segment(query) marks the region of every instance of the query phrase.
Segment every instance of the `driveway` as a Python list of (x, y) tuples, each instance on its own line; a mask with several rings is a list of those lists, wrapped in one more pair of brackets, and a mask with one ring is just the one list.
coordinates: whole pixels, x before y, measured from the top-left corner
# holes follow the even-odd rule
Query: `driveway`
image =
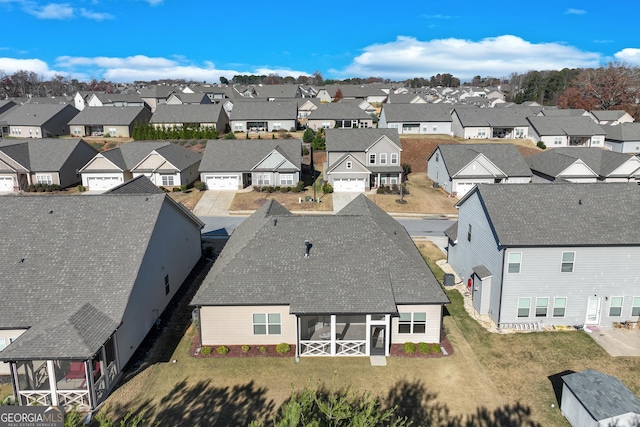
[(334, 212), (335, 213), (339, 211), (343, 208), (350, 202), (359, 195), (363, 193), (360, 192), (333, 192), (332, 195), (333, 202)]
[(193, 211), (195, 215), (199, 217), (210, 216), (227, 216), (228, 214), (229, 207), (236, 193), (236, 190), (207, 190), (201, 198)]
[(594, 327), (587, 327), (585, 330), (596, 342), (612, 356), (616, 357), (625, 356), (640, 356), (640, 329), (636, 328), (630, 329), (614, 329)]

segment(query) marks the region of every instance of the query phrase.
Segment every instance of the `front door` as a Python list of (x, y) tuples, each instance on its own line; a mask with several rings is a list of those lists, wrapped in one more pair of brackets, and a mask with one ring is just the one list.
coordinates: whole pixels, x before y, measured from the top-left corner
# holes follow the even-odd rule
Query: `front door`
[(372, 325), (370, 328), (370, 355), (385, 355), (386, 329), (386, 325)]
[(597, 297), (588, 297), (588, 304), (585, 322), (586, 325), (595, 325), (599, 324), (601, 305), (601, 298)]

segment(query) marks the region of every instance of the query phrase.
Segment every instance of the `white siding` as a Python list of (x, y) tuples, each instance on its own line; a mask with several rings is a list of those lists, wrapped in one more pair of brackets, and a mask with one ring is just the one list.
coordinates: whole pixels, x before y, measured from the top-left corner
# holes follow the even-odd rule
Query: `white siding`
[(392, 344), (402, 344), (406, 342), (411, 342), (440, 343), (441, 337), (442, 309), (442, 305), (397, 305), (398, 313), (426, 312), (426, 330), (424, 334), (402, 334), (398, 333), (398, 329), (399, 317), (393, 317), (391, 324), (391, 332)]
[(561, 409), (562, 413), (573, 427), (599, 427), (598, 421), (594, 420), (582, 404), (566, 385), (564, 383), (563, 386), (561, 404)]
[(427, 167), (427, 175), (433, 182), (437, 182), (446, 192), (451, 193), (452, 191), (451, 179), (449, 175), (441, 155), (439, 147), (432, 155), (428, 160)]
[[(5, 346), (8, 346), (12, 340), (14, 340), (24, 333), (27, 329), (0, 329), (0, 342), (4, 342)], [(10, 370), (9, 363), (5, 362), (0, 362), (0, 375), (10, 375)]]

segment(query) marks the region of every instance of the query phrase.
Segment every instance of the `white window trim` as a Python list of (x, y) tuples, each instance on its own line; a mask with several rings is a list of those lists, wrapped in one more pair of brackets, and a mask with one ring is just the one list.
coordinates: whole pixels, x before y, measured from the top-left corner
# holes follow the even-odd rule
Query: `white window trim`
[[(404, 335), (415, 334), (421, 334), (426, 333), (427, 329), (427, 312), (405, 312), (403, 313), (399, 313), (399, 315), (405, 314), (409, 314), (410, 320), (408, 321), (402, 321), (398, 317), (398, 334)], [(400, 332), (400, 326), (409, 324), (410, 328), (410, 332)], [(425, 332), (415, 332), (415, 325), (421, 326), (419, 325), (424, 325)], [(419, 320), (415, 320), (416, 314), (424, 314), (425, 321)]]
[(390, 156), (390, 164), (398, 164), (398, 154), (396, 153), (391, 153)]
[[(50, 174), (36, 174), (36, 183), (39, 184), (45, 184), (52, 185), (53, 183), (52, 175)], [(46, 179), (46, 182), (41, 181), (41, 179)]]
[[(293, 185), (293, 174), (282, 174), (279, 176), (280, 180), (280, 185)], [(291, 181), (289, 182), (286, 181)]]
[[(610, 302), (609, 307), (609, 317), (621, 317), (624, 305), (624, 297), (622, 296), (613, 296), (609, 298)], [(620, 305), (618, 306), (619, 305), (614, 306), (613, 304), (614, 298), (619, 298), (620, 300)], [(620, 309), (620, 313), (616, 315), (611, 313), (612, 308)]]
[[(252, 313), (252, 331), (253, 335), (282, 335), (282, 315), (279, 313)], [(270, 315), (277, 315), (278, 315), (280, 319), (278, 323), (272, 323), (268, 320)], [(256, 323), (254, 315), (265, 315), (265, 323), (260, 322)], [(269, 326), (276, 326), (276, 325), (280, 327), (280, 333), (270, 333)], [(260, 333), (256, 333), (255, 326), (265, 326), (265, 334)]]
[[(519, 297), (517, 302), (517, 306), (516, 317), (519, 318), (527, 318), (531, 317), (531, 302), (532, 298), (530, 297)], [(522, 300), (528, 300), (527, 315), (525, 316), (520, 316), (520, 308), (521, 310), (520, 301)], [(521, 308), (524, 309), (524, 307)]]
[[(537, 317), (548, 317), (549, 309), (548, 311), (549, 305), (549, 298), (547, 297), (536, 297), (535, 304), (535, 311), (534, 316)], [(538, 305), (539, 300), (544, 300), (546, 299), (545, 311), (545, 315), (538, 315), (538, 308), (542, 308), (543, 307)]]
[[(564, 318), (566, 315), (568, 298), (567, 297), (555, 296), (557, 297), (553, 297), (552, 316), (552, 317), (557, 318)], [(560, 308), (556, 306), (556, 300), (558, 299), (563, 299), (564, 301), (564, 307), (562, 307), (563, 311), (563, 315), (561, 316), (556, 315), (555, 312), (556, 308)]]
[(0, 337), (0, 351), (4, 350), (7, 346), (6, 341), (4, 337)]
[[(522, 258), (523, 260), (522, 252), (512, 252), (508, 254), (507, 261), (507, 273), (510, 274), (518, 274), (521, 272)], [(520, 261), (517, 263), (518, 265), (518, 271), (516, 272), (509, 272), (510, 268), (509, 268), (511, 264), (517, 264), (514, 262), (511, 262), (510, 259), (511, 255), (515, 255), (517, 254), (521, 255), (520, 256)]]
[(381, 165), (383, 164), (387, 164), (387, 154), (385, 153), (380, 153), (379, 161)]
[(346, 169), (352, 169), (352, 161), (347, 161), (346, 164)]
[[(176, 180), (175, 179), (175, 175), (169, 174), (161, 174), (161, 181), (163, 186), (173, 186), (177, 185), (175, 184)], [(171, 179), (171, 183), (169, 183), (169, 178)], [(167, 183), (165, 183), (165, 179), (167, 179)]]
[[(632, 297), (632, 309), (631, 314), (632, 312), (632, 316), (640, 316), (640, 296), (636, 296)], [(638, 313), (634, 315), (634, 308), (636, 308), (638, 309)], [(637, 306), (636, 303), (636, 298), (638, 301)]]
[[(561, 255), (561, 273), (573, 273), (575, 268), (575, 264), (576, 252), (574, 251), (563, 251)], [(573, 254), (573, 260), (570, 262), (565, 262), (564, 259), (565, 254)], [(565, 264), (571, 264), (571, 270), (569, 271), (564, 271), (564, 268)]]
[(368, 164), (376, 164), (376, 162), (377, 158), (375, 153), (371, 153), (369, 154), (368, 155)]

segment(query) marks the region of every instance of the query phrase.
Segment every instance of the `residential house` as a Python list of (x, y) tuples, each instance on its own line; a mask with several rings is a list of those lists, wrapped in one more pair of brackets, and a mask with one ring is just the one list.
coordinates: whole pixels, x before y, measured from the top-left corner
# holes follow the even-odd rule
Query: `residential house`
[(327, 160), (323, 167), (325, 177), (336, 192), (363, 192), (380, 186), (401, 184), (402, 174), (401, 160), (402, 146), (398, 133), (392, 129), (369, 128), (371, 129), (326, 129), (326, 152)]
[(418, 103), (423, 104), (428, 102), (425, 99), (422, 95), (415, 93), (403, 93), (401, 94), (389, 94), (384, 102), (387, 104), (411, 104)]
[(82, 177), (82, 185), (93, 191), (105, 191), (141, 175), (147, 176), (156, 186), (171, 187), (188, 186), (198, 178), (198, 170), (202, 156), (195, 152), (176, 144), (165, 141), (147, 141), (143, 142), (130, 142), (113, 149), (98, 153), (78, 170)]
[(108, 94), (104, 93), (94, 93), (89, 98), (87, 104), (88, 107), (138, 107), (147, 106), (138, 93), (133, 93)]
[(542, 109), (537, 115), (547, 117), (579, 117), (583, 116), (587, 117), (591, 117), (587, 111), (583, 109), (564, 109), (552, 107), (546, 107)]
[(587, 147), (603, 147), (606, 133), (603, 129), (590, 118), (586, 116), (531, 116), (527, 118), (531, 130), (530, 134), (536, 143), (540, 141), (550, 148), (574, 146)]
[(80, 112), (72, 106), (67, 104), (25, 104), (14, 107), (2, 114), (3, 127), (8, 128), (8, 136), (14, 137), (31, 138), (46, 138), (64, 135), (69, 135), (69, 121)]
[(592, 117), (595, 122), (600, 125), (618, 125), (622, 123), (629, 123), (634, 122), (634, 118), (630, 114), (623, 110), (591, 110), (588, 114)]
[(295, 215), (272, 199), (238, 226), (192, 301), (199, 314), (199, 331), (203, 346), (231, 345), (275, 345), (284, 341), (294, 346), (296, 356), (350, 356), (389, 355), (392, 344), (400, 345), (409, 342), (441, 343), (443, 307), (449, 301), (405, 229), (364, 195), (360, 195), (335, 215)]
[(640, 153), (640, 123), (634, 123), (623, 123), (613, 126), (603, 125), (601, 126), (605, 134), (604, 146), (609, 149), (615, 152), (635, 154)]
[(200, 179), (211, 190), (235, 190), (250, 186), (286, 186), (294, 187), (301, 179), (301, 152), (302, 144), (300, 139), (230, 140), (221, 139), (208, 141), (199, 169)]
[(263, 100), (255, 101), (234, 103), (232, 111), (230, 115), (230, 126), (232, 131), (237, 132), (270, 132), (282, 129), (288, 131), (292, 129), (297, 129), (297, 101), (281, 101), (267, 102)]
[(640, 264), (630, 261), (640, 257), (640, 228), (628, 225), (635, 223), (640, 205), (640, 186), (628, 183), (564, 184), (532, 184), (501, 185), (479, 184), (455, 205), (459, 209), (458, 222), (444, 232), (448, 237), (448, 262), (461, 279), (467, 282), (475, 310), (482, 315), (488, 315), (499, 327), (536, 329), (553, 326), (592, 325), (608, 328), (615, 322), (637, 320), (640, 313)]
[(134, 126), (148, 123), (153, 114), (145, 107), (139, 106), (137, 107), (113, 107), (109, 108), (97, 107), (88, 107), (68, 122), (72, 135), (81, 137), (86, 136), (103, 136), (108, 135), (112, 137), (123, 137), (127, 138), (132, 137)]
[(353, 99), (343, 99), (337, 102), (340, 103), (348, 103), (357, 106), (367, 113), (368, 115), (377, 117), (377, 109), (371, 104), (367, 100)]
[(26, 190), (29, 185), (36, 184), (42, 184), (59, 185), (64, 188), (80, 183), (80, 178), (77, 172), (86, 162), (96, 155), (97, 151), (82, 139), (48, 139), (21, 140), (9, 139), (0, 140), (0, 192), (17, 192)]
[(512, 144), (440, 144), (427, 160), (427, 175), (437, 186), (441, 187), (448, 193), (461, 197), (468, 193), (478, 183), (527, 183), (531, 181), (532, 173), (516, 146)]
[(443, 104), (409, 103), (399, 103), (389, 104), (387, 103), (382, 106), (378, 127), (383, 128), (387, 128), (396, 129), (399, 134), (441, 134), (452, 135), (452, 125), (451, 106)]
[(599, 148), (563, 147), (541, 152), (525, 159), (536, 178), (535, 182), (546, 182), (565, 181), (577, 183), (594, 182), (635, 182), (640, 180), (640, 158), (610, 151)]
[(122, 376), (123, 369), (150, 330), (158, 326), (164, 310), (201, 257), (200, 232), (204, 223), (167, 195), (155, 193), (72, 196), (55, 195), (5, 198), (0, 205), (0, 220), (5, 224), (23, 224), (3, 228), (3, 244), (0, 249), (0, 291), (4, 305), (0, 313), (0, 361), (9, 365), (14, 394), (19, 405), (77, 406), (79, 410), (94, 410), (103, 402)]
[(340, 103), (332, 102), (319, 105), (317, 109), (313, 110), (308, 116), (307, 126), (313, 130), (337, 128), (347, 129), (352, 128), (369, 128), (373, 127), (373, 118), (359, 107), (349, 103)]
[(529, 126), (527, 119), (530, 110), (521, 108), (464, 108), (456, 107), (452, 112), (452, 131), (455, 136), (465, 139), (493, 139), (497, 138), (518, 139), (528, 138)]
[(164, 104), (157, 107), (149, 122), (156, 127), (163, 127), (167, 128), (174, 127), (210, 127), (218, 130), (223, 133), (229, 125), (229, 119), (227, 113), (220, 104), (212, 104), (186, 104), (178, 105)]
[(165, 104), (171, 94), (177, 91), (176, 87), (165, 85), (153, 85), (139, 89), (139, 95), (143, 100), (150, 108), (153, 113), (158, 105)]
[(307, 123), (307, 119), (310, 113), (318, 108), (318, 106), (322, 103), (320, 99), (316, 98), (302, 98), (298, 100), (298, 124), (305, 126)]
[(224, 85), (190, 85), (192, 86), (185, 87), (182, 91), (182, 93), (202, 93), (206, 94), (213, 103), (219, 103), (223, 99), (230, 98), (234, 98), (235, 91), (232, 87)]
[(378, 84), (364, 84), (362, 85), (328, 85), (319, 89), (316, 97), (320, 99), (324, 102), (331, 102), (335, 100), (335, 96), (339, 89), (342, 94), (342, 99), (356, 99), (365, 100), (370, 103), (383, 103), (389, 94), (389, 90), (385, 91), (385, 86)]
[(200, 92), (201, 93), (172, 93), (167, 100), (166, 105), (177, 105), (190, 104), (195, 105), (208, 104), (212, 104), (212, 102), (208, 95)]
[(274, 85), (260, 85), (254, 87), (256, 98), (263, 98), (271, 101), (280, 100), (284, 100), (288, 98), (302, 98), (302, 92), (299, 85), (295, 84), (276, 84)]
[(78, 111), (82, 111), (88, 104), (89, 100), (93, 94), (101, 93), (105, 93), (107, 92), (89, 91), (77, 91), (73, 98), (73, 102), (75, 107)]
[(9, 130), (8, 124), (4, 119), (4, 117), (8, 112), (11, 109), (17, 106), (17, 104), (10, 100), (2, 100), (0, 103), (0, 138), (10, 135)]
[(588, 369), (580, 372), (576, 372), (562, 376), (562, 390), (560, 408), (562, 413), (573, 427), (634, 427), (640, 425), (640, 399), (617, 378), (592, 369)]

